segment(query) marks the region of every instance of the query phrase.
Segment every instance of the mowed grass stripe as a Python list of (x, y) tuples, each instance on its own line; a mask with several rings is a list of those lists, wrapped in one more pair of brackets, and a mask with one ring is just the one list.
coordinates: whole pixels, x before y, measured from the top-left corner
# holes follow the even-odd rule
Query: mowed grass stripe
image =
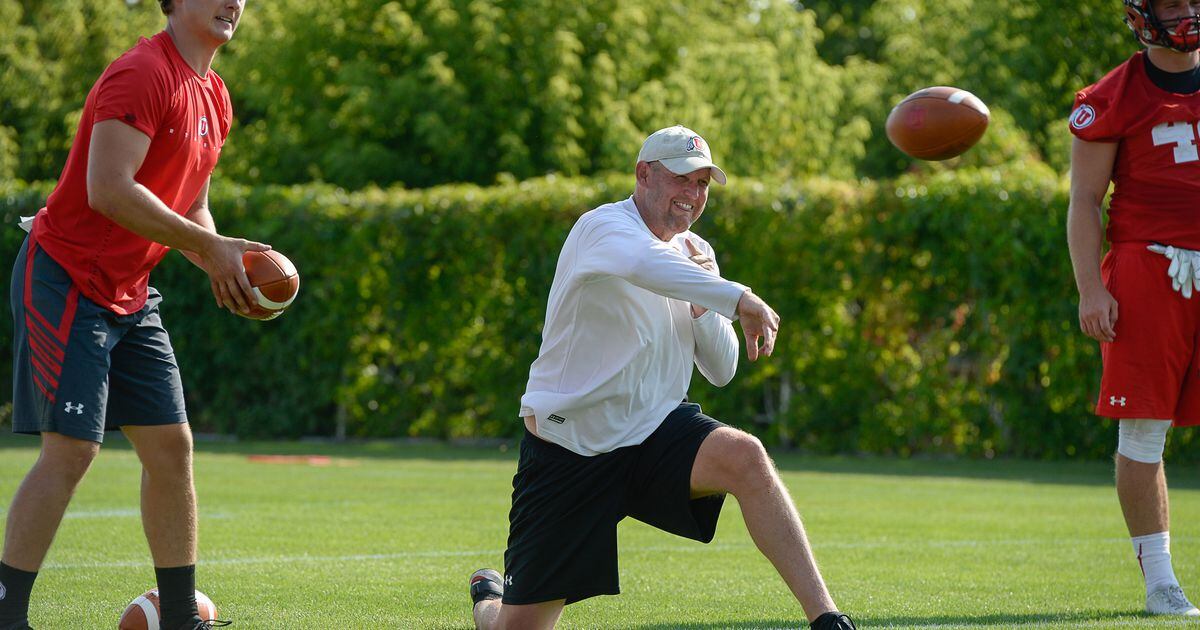
[[(338, 562), (385, 561), (430, 558), (457, 557), (495, 557), (503, 554), (504, 549), (482, 549), (478, 550), (438, 550), (332, 556), (314, 555), (269, 556), (261, 557), (210, 557), (202, 559), (201, 566), (240, 565), (247, 564), (279, 564), (309, 562)], [(933, 548), (1023, 546), (1041, 546), (1053, 544), (1065, 544), (1090, 549), (1105, 545), (1129, 545), (1128, 539), (1076, 539), (1063, 542), (1051, 539), (1029, 539), (1025, 540), (930, 540), (907, 543), (900, 542), (890, 543), (828, 542), (811, 544), (815, 550), (906, 549), (925, 547)], [(752, 544), (712, 544), (699, 546), (678, 546), (662, 545), (641, 547), (631, 546), (621, 548), (623, 553), (738, 553), (754, 548)], [(70, 570), (144, 566), (145, 558), (101, 562), (60, 563), (48, 561), (43, 568), (49, 569)], [(1174, 544), (1180, 544), (1180, 539), (1173, 539)]]
[[(495, 448), (458, 448), (441, 445), (200, 444), (196, 459), (201, 518), (200, 585), (241, 628), (468, 628), (470, 623), (464, 580), (474, 568), (501, 564), (515, 455)], [(1125, 534), (1107, 464), (814, 458), (785, 455), (776, 458), (799, 505), (825, 575), (840, 605), (869, 627), (1004, 628), (1178, 627), (1178, 622), (1139, 616), (1141, 581)], [(713, 545), (694, 544), (628, 520), (620, 525), (622, 596), (595, 598), (567, 608), (561, 628), (797, 628), (806, 625), (790, 594), (747, 535), (734, 500), (729, 500)], [(137, 515), (139, 466), (131, 450), (112, 436), (81, 487), (35, 589), (34, 624), (38, 628), (111, 627), (128, 600), (152, 585), (153, 575)], [(1173, 549), (1177, 573), (1194, 594), (1200, 592), (1200, 472), (1169, 467), (1172, 484)], [(6, 507), (22, 476), (36, 458), (36, 439), (0, 437), (0, 504)], [(251, 463), (250, 453), (313, 453), (335, 458), (329, 466)]]

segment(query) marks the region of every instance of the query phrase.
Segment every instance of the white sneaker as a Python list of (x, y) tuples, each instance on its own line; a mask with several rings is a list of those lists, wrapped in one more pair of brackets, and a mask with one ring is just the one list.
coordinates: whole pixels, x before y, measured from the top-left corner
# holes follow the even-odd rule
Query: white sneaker
[(1152, 614), (1185, 616), (1192, 617), (1200, 616), (1200, 610), (1187, 599), (1181, 587), (1177, 585), (1171, 585), (1165, 588), (1157, 590), (1149, 594), (1146, 599), (1146, 611)]

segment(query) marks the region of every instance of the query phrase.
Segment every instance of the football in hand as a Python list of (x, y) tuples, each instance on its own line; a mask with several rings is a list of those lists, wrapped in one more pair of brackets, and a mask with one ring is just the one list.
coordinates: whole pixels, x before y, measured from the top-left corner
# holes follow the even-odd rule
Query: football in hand
[(889, 139), (896, 147), (911, 157), (926, 160), (944, 160), (958, 156), (975, 144), (982, 137), (988, 126), (990, 113), (987, 107), (979, 98), (967, 91), (952, 87), (938, 86), (920, 90), (909, 95), (893, 108), (886, 121), (886, 132)]
[(262, 251), (248, 251), (243, 253), (243, 264), (257, 302), (248, 313), (238, 313), (250, 319), (267, 320), (277, 317), (293, 302), (297, 295), (300, 281), (297, 269), (287, 257), (274, 250)]
[[(159, 596), (157, 589), (153, 589), (135, 598), (126, 608), (120, 618), (118, 624), (119, 630), (160, 630), (160, 619)], [(198, 607), (199, 616), (204, 620), (214, 620), (217, 616), (217, 610), (211, 599), (200, 591), (196, 591), (195, 595)]]

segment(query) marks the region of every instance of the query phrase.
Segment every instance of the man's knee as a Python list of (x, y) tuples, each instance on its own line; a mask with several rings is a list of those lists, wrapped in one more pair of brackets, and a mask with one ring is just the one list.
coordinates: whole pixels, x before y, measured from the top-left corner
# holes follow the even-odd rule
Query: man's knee
[(1168, 431), (1171, 425), (1171, 421), (1161, 420), (1139, 419), (1123, 419), (1119, 421), (1118, 454), (1128, 459), (1145, 464), (1156, 464), (1162, 461)]
[(712, 434), (720, 440), (716, 445), (720, 447), (715, 453), (717, 466), (725, 480), (726, 489), (736, 496), (740, 492), (752, 491), (771, 485), (774, 479), (774, 466), (761, 441), (754, 436), (739, 430), (722, 428)]
[(76, 484), (83, 478), (100, 449), (100, 443), (75, 438), (56, 433), (43, 433), (41, 454), (35, 466), (54, 476)]
[(185, 477), (190, 475), (192, 459), (193, 443), (189, 426), (184, 424), (142, 427), (126, 427), (125, 432), (133, 444), (145, 471), (151, 475), (167, 475), (175, 477)]

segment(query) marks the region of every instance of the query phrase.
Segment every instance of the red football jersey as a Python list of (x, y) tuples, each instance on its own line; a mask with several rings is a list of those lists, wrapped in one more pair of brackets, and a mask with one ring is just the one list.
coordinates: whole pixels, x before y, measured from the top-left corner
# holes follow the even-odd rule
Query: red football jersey
[(41, 247), (66, 269), (84, 296), (121, 315), (138, 311), (146, 302), (149, 273), (162, 259), (170, 248), (148, 240), (116, 224), (89, 206), (86, 181), (88, 154), (93, 124), (116, 118), (151, 137), (148, 153), (135, 179), (181, 216), (187, 213), (216, 164), (232, 122), (232, 108), (224, 83), (213, 70), (201, 78), (183, 59), (166, 31), (140, 42), (109, 65), (88, 94), (79, 126), (61, 177), (34, 224), (33, 236)]
[(1110, 205), (1107, 237), (1110, 242), (1141, 241), (1157, 242), (1192, 249), (1200, 249), (1200, 153), (1197, 144), (1200, 131), (1200, 93), (1184, 95), (1171, 93), (1156, 86), (1147, 75), (1142, 50), (1094, 84), (1077, 93), (1070, 124), (1072, 133), (1084, 141), (1118, 143), (1112, 179), (1115, 185)]

